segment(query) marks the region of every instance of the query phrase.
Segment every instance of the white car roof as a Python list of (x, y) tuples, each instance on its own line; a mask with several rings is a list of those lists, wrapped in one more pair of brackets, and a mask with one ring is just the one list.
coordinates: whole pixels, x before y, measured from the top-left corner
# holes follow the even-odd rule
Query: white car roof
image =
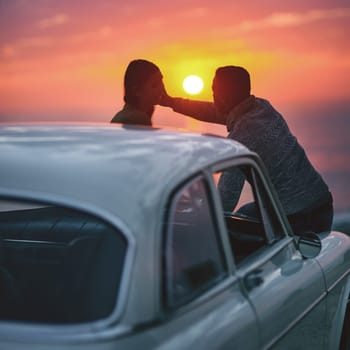
[(159, 199), (173, 181), (179, 182), (207, 165), (236, 156), (253, 154), (248, 149), (237, 142), (220, 137), (163, 129), (136, 127), (124, 127), (114, 124), (94, 125), (0, 125), (0, 194), (33, 193), (43, 196), (57, 196), (76, 203), (82, 202), (111, 212), (125, 221), (132, 221), (138, 216), (147, 214), (147, 210), (153, 211)]

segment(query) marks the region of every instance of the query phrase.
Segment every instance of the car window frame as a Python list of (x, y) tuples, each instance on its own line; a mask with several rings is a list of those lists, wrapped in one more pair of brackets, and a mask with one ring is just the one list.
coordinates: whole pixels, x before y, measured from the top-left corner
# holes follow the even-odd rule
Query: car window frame
[[(241, 265), (237, 266), (233, 253), (230, 247), (228, 248), (230, 251), (227, 256), (231, 257), (234, 266), (233, 269), (235, 273), (250, 264), (255, 265), (255, 260), (272, 255), (276, 247), (287, 245), (291, 240), (295, 246), (296, 244), (295, 239), (273, 186), (268, 177), (267, 172), (262, 162), (257, 156), (251, 155), (247, 155), (236, 158), (233, 158), (218, 162), (210, 166), (206, 171), (208, 177), (214, 192), (216, 199), (217, 216), (219, 221), (221, 221), (221, 226), (223, 231), (223, 235), (226, 235), (228, 240), (228, 235), (223, 213), (224, 212), (221, 201), (220, 195), (217, 189), (214, 181), (213, 174), (235, 166), (250, 166), (254, 171), (257, 176), (253, 177), (254, 186), (253, 191), (255, 192), (258, 188), (256, 201), (259, 201), (259, 208), (265, 212), (264, 216), (269, 217), (266, 207), (261, 205), (261, 201), (267, 200), (271, 203), (272, 209), (275, 213), (279, 224), (281, 226), (282, 232), (279, 238), (270, 236), (263, 251), (258, 251), (253, 255), (248, 257)], [(269, 219), (267, 227), (272, 225)], [(265, 224), (264, 222), (264, 231), (266, 231)], [(263, 190), (261, 194), (261, 186)]]
[[(126, 332), (125, 326), (118, 323), (125, 309), (128, 296), (128, 292), (131, 282), (131, 278), (132, 266), (135, 259), (136, 247), (136, 241), (129, 227), (119, 218), (104, 209), (88, 203), (58, 195), (24, 190), (11, 190), (0, 188), (0, 198), (4, 200), (34, 203), (44, 203), (49, 205), (58, 206), (77, 211), (83, 212), (104, 222), (109, 225), (122, 234), (126, 242), (126, 249), (124, 266), (120, 281), (119, 296), (117, 302), (109, 316), (101, 319), (73, 324), (62, 324), (32, 323), (21, 321), (12, 321), (0, 320), (0, 335), (5, 334), (10, 339), (16, 339), (19, 331), (22, 337), (28, 341), (37, 340), (37, 332), (45, 332), (45, 336), (41, 340), (46, 343), (64, 343), (68, 341), (84, 341), (88, 340), (93, 341), (96, 339), (96, 331), (92, 332), (92, 328), (96, 329), (100, 337), (108, 339), (113, 336)], [(110, 326), (111, 324), (116, 324), (111, 333)]]
[[(271, 181), (266, 168), (264, 164), (261, 159), (257, 156), (252, 155), (244, 159), (247, 159), (254, 169), (256, 186), (263, 191), (262, 198), (270, 203), (275, 214), (278, 222), (282, 229), (281, 236), (278, 240), (282, 240), (283, 238), (290, 237), (295, 238), (291, 228), (284, 210), (280, 201), (277, 193)], [(259, 190), (259, 197), (261, 193)], [(265, 206), (262, 207), (266, 210)]]
[[(163, 223), (162, 228), (162, 241), (160, 246), (161, 252), (161, 273), (162, 279), (161, 284), (161, 295), (162, 317), (165, 317), (179, 311), (203, 302), (211, 296), (219, 292), (222, 288), (226, 288), (232, 281), (232, 260), (228, 253), (229, 250), (227, 248), (228, 240), (224, 239), (223, 235), (222, 224), (218, 218), (216, 208), (217, 202), (215, 198), (215, 195), (212, 190), (212, 185), (208, 176), (207, 172), (204, 168), (202, 171), (196, 173), (184, 180), (175, 187), (172, 190), (167, 197)], [(181, 194), (181, 190), (198, 179), (203, 179), (205, 185), (208, 203), (210, 210), (216, 237), (219, 245), (220, 253), (225, 269), (225, 276), (219, 281), (207, 289), (188, 300), (184, 303), (172, 307), (166, 306), (165, 293), (167, 292), (166, 267), (166, 259), (165, 255), (166, 249), (167, 227), (170, 213), (175, 208), (176, 200)]]

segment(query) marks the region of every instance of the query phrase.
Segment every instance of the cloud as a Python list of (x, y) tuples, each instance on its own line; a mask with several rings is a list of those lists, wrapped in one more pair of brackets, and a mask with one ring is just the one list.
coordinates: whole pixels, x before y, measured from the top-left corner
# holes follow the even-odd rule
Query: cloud
[[(11, 44), (7, 44), (0, 47), (0, 58), (2, 54), (2, 56), (7, 58), (11, 58), (22, 53), (26, 50), (52, 47), (53, 46), (58, 46), (58, 39), (53, 37), (47, 36), (32, 36), (34, 37), (21, 38)], [(87, 32), (82, 32), (66, 37), (62, 40), (61, 37), (61, 43), (82, 44), (88, 42), (108, 39), (113, 33), (113, 28), (109, 26), (104, 26), (93, 31)]]
[(52, 17), (43, 19), (38, 22), (38, 26), (41, 28), (45, 29), (51, 27), (59, 26), (68, 22), (69, 20), (69, 16), (65, 14), (58, 14)]
[(32, 37), (20, 39), (17, 44), (17, 47), (20, 48), (33, 48), (46, 47), (50, 46), (53, 42), (53, 40), (51, 37), (43, 36), (39, 36), (37, 37)]
[(194, 17), (201, 18), (206, 16), (211, 13), (210, 12), (208, 8), (204, 7), (198, 7), (191, 9), (182, 13), (182, 14), (183, 17), (196, 18)]
[(274, 13), (264, 18), (258, 20), (252, 21), (244, 21), (233, 27), (230, 27), (228, 31), (236, 33), (238, 32), (247, 32), (261, 29), (266, 28), (281, 28), (286, 27), (297, 26), (323, 20), (330, 20), (334, 19), (350, 17), (350, 7), (348, 8), (337, 8), (325, 10), (316, 9), (300, 13), (292, 12), (284, 12)]
[(155, 29), (160, 28), (166, 24), (166, 20), (164, 18), (160, 17), (152, 17), (152, 18), (148, 20), (147, 24), (152, 28)]
[(113, 35), (113, 28), (110, 26), (104, 26), (102, 27), (97, 29), (93, 31), (81, 32), (71, 35), (67, 41), (76, 44), (81, 44), (85, 42), (89, 42), (107, 39)]
[(7, 45), (3, 46), (0, 52), (6, 57), (11, 57), (15, 55), (16, 53), (16, 51), (14, 47), (10, 45)]
[(12, 57), (19, 53), (21, 51), (25, 49), (40, 48), (47, 47), (51, 46), (54, 42), (54, 41), (51, 37), (43, 36), (34, 36), (36, 37), (31, 37), (19, 39), (18, 41), (13, 44), (5, 45), (4, 46), (0, 48), (0, 52), (3, 56), (8, 57)]

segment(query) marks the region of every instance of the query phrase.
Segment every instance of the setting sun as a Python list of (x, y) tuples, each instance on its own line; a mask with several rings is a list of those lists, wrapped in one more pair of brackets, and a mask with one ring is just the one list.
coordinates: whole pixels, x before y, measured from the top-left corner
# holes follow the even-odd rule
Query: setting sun
[(197, 94), (202, 91), (203, 87), (203, 80), (198, 76), (194, 75), (190, 75), (185, 78), (183, 82), (183, 87), (185, 91), (189, 94)]

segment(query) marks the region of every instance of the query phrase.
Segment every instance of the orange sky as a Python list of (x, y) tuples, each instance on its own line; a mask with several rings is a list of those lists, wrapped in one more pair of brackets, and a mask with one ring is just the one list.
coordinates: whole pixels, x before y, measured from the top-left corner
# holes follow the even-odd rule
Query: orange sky
[[(277, 0), (251, 1), (210, 0), (138, 1), (89, 0), (85, 1), (55, 0), (0, 0), (0, 121), (65, 120), (109, 121), (113, 115), (123, 104), (122, 80), (125, 68), (130, 60), (140, 58), (152, 60), (161, 68), (168, 91), (171, 95), (186, 96), (182, 88), (182, 80), (189, 74), (197, 74), (203, 78), (205, 86), (198, 98), (211, 100), (211, 80), (216, 68), (221, 65), (231, 64), (244, 66), (250, 71), (252, 78), (252, 93), (268, 99), (282, 109), (294, 103), (338, 102), (350, 106), (350, 49), (348, 36), (350, 32), (350, 7), (348, 1), (332, 0), (296, 0), (288, 3)], [(166, 109), (158, 107), (154, 117), (156, 124), (176, 125), (179, 119)], [(187, 127), (196, 126), (187, 120)]]

